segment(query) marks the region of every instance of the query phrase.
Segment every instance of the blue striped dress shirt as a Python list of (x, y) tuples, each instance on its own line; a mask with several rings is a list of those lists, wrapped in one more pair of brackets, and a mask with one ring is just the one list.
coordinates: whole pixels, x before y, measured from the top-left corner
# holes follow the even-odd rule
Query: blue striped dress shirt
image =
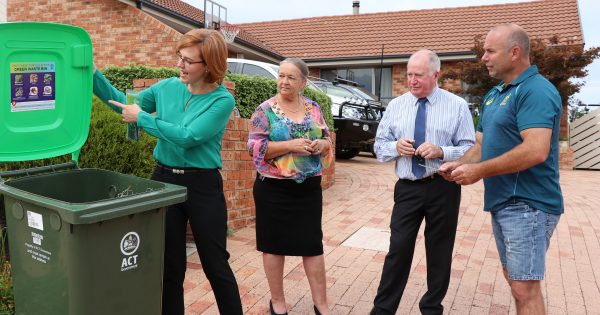
[[(426, 109), (426, 141), (441, 147), (443, 151), (443, 159), (427, 159), (425, 163), (426, 167), (425, 177), (432, 175), (443, 162), (457, 160), (475, 143), (475, 132), (471, 115), (465, 100), (447, 91), (436, 87), (427, 98)], [(411, 165), (413, 159), (409, 156), (400, 156), (396, 148), (397, 141), (402, 138), (414, 139), (415, 120), (418, 107), (417, 97), (408, 92), (390, 101), (378, 127), (374, 149), (379, 161), (386, 162), (396, 159), (396, 175), (401, 179), (415, 180), (417, 178), (412, 174)]]

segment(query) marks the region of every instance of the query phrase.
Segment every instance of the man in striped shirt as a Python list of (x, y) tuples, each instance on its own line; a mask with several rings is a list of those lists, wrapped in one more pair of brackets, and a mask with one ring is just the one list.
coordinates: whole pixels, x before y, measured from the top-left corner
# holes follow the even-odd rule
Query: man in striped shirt
[(411, 266), (417, 234), (424, 217), (426, 222), (425, 241), (427, 264), (427, 291), (421, 299), (419, 305), (422, 314), (443, 314), (442, 302), (449, 285), (453, 247), (455, 238), (461, 194), (460, 186), (438, 175), (437, 170), (441, 163), (459, 159), (475, 142), (475, 134), (471, 115), (465, 100), (437, 86), (440, 70), (440, 60), (434, 52), (427, 50), (419, 50), (411, 56), (407, 65), (407, 80), (410, 91), (390, 101), (378, 128), (374, 150), (381, 162), (395, 161), (395, 172), (399, 179), (395, 185), (394, 202), (390, 225), (391, 231), (389, 252), (386, 256), (381, 279), (371, 314), (395, 314), (407, 282)]

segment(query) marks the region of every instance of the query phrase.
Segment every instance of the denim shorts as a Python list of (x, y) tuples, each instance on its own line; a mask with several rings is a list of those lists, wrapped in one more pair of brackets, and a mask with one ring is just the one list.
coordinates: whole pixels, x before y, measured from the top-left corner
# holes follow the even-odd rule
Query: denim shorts
[(510, 280), (543, 280), (545, 269), (545, 256), (550, 243), (551, 237), (560, 218), (560, 215), (550, 214), (533, 208), (524, 203), (518, 203), (507, 206), (496, 212), (491, 213), (493, 230), (500, 259), (503, 267), (507, 269)]

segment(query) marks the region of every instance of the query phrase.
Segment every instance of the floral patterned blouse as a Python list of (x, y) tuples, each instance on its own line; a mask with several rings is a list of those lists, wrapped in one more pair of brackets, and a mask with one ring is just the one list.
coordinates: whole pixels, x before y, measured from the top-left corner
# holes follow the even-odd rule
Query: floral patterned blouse
[[(298, 182), (302, 182), (309, 177), (322, 175), (322, 167), (329, 167), (333, 158), (332, 150), (333, 146), (329, 137), (329, 131), (318, 104), (303, 97), (305, 114), (303, 121), (299, 124), (288, 118), (278, 104), (275, 96), (259, 105), (251, 118), (251, 128), (247, 145), (247, 149), (251, 156), (258, 172), (265, 177), (283, 179), (293, 179)], [(298, 138), (304, 138), (312, 140), (319, 139), (326, 139), (329, 143), (329, 152), (323, 158), (319, 155), (302, 156), (298, 153), (292, 152), (267, 160), (264, 158), (269, 141), (286, 141)]]

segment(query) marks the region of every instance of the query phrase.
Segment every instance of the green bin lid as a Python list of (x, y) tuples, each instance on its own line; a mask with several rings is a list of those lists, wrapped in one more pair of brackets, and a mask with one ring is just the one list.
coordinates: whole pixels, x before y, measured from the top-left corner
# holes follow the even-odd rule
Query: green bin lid
[(72, 153), (73, 159), (77, 160), (79, 151), (87, 139), (90, 123), (92, 95), (92, 78), (93, 70), (91, 38), (82, 28), (67, 25), (32, 22), (17, 22), (15, 23), (0, 23), (0, 95), (0, 161), (22, 161), (48, 158)]

